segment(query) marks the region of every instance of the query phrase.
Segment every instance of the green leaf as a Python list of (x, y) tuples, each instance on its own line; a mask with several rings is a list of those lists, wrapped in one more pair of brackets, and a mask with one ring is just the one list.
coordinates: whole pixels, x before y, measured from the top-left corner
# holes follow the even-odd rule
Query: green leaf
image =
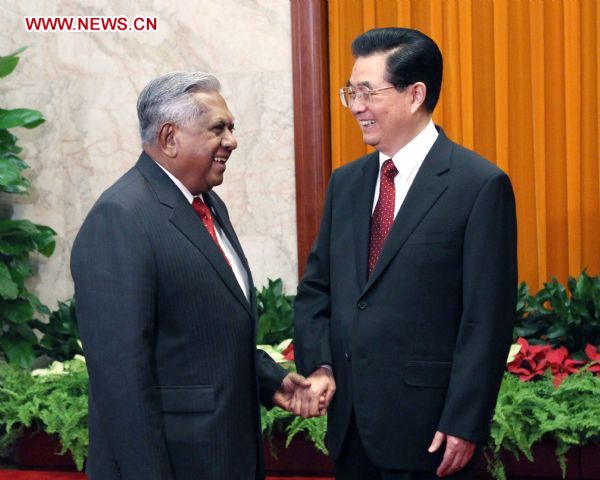
[(31, 366), (35, 358), (34, 349), (33, 350), (34, 343), (20, 336), (9, 333), (4, 333), (0, 338), (0, 348), (4, 353), (9, 362), (16, 365), (27, 368)]
[(22, 338), (31, 343), (32, 345), (37, 343), (38, 339), (33, 330), (28, 324), (15, 324), (11, 326), (11, 332), (18, 334)]
[(9, 270), (6, 264), (0, 261), (0, 297), (5, 298), (3, 299), (13, 300), (17, 298), (19, 291), (18, 285), (14, 282), (12, 278)]
[(283, 281), (279, 279), (274, 280), (268, 279), (268, 285), (257, 292), (257, 297), (259, 320), (259, 325), (257, 339), (259, 344), (264, 344), (275, 345), (288, 338), (293, 337), (293, 308), (292, 308), (294, 297), (285, 295), (283, 285)]
[(565, 327), (559, 324), (555, 324), (557, 325), (553, 325), (548, 329), (547, 336), (550, 339), (558, 339), (562, 337), (565, 337), (567, 332)]
[(33, 239), (37, 250), (46, 257), (50, 257), (54, 251), (56, 246), (55, 235), (56, 237), (56, 232), (48, 226), (37, 225), (39, 232)]
[(21, 298), (25, 299), (25, 300), (29, 301), (33, 308), (43, 315), (50, 315), (50, 309), (40, 301), (39, 298), (32, 293), (26, 290), (21, 292)]
[(18, 55), (24, 51), (28, 47), (23, 47), (7, 56), (0, 56), (0, 78), (8, 76), (16, 67), (19, 61)]
[(6, 161), (10, 163), (16, 167), (20, 170), (24, 170), (30, 167), (19, 157), (14, 153), (10, 152), (7, 153), (3, 154), (0, 157), (1, 159)]
[(25, 178), (23, 176), (21, 182), (18, 184), (7, 186), (0, 186), (0, 190), (1, 190), (7, 193), (22, 194), (26, 194), (30, 187), (30, 182)]
[(19, 255), (23, 253), (28, 251), (28, 248), (20, 243), (16, 244), (10, 241), (7, 241), (0, 239), (0, 254), (8, 255), (12, 256), (15, 255)]
[(16, 154), (21, 153), (22, 149), (16, 145), (17, 141), (17, 137), (7, 130), (5, 129), (0, 129), (0, 154), (3, 154), (7, 152), (11, 152)]
[(20, 108), (9, 110), (0, 109), (0, 129), (4, 129), (18, 127), (24, 127), (30, 129), (36, 127), (46, 121), (40, 111), (30, 109)]
[(19, 61), (19, 57), (0, 57), (0, 78), (8, 76), (16, 67)]
[(24, 323), (32, 319), (34, 311), (30, 302), (20, 299), (15, 300), (1, 301), (0, 304), (0, 315), (15, 324)]
[(35, 224), (27, 220), (0, 220), (0, 237), (8, 236), (12, 236), (23, 237), (28, 238), (38, 233), (38, 229)]
[(22, 288), (24, 288), (24, 284), (27, 278), (29, 278), (32, 274), (32, 270), (27, 255), (23, 255), (21, 256), (13, 256), (8, 263), (9, 268), (11, 272), (12, 279)]
[(0, 186), (12, 186), (16, 185), (20, 183), (22, 178), (21, 171), (22, 169), (16, 166), (15, 163), (5, 157), (0, 159)]
[(19, 54), (24, 52), (27, 47), (21, 47), (16, 51), (4, 57), (0, 57), (0, 78), (6, 77), (11, 74), (16, 67), (19, 62)]

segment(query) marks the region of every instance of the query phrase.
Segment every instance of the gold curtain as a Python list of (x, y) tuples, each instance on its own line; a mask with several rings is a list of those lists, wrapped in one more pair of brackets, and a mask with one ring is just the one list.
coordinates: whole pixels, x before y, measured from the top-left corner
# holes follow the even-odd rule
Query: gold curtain
[(437, 42), (445, 58), (442, 94), (433, 119), (450, 138), (476, 151), (510, 174), (516, 194), (519, 234), (519, 275), (535, 292), (551, 274), (564, 283), (569, 275), (576, 276), (585, 268), (592, 275), (600, 274), (600, 0), (328, 0), (329, 15), (332, 163), (333, 169), (369, 151), (351, 114), (340, 105), (337, 92), (349, 77), (353, 63), (350, 48), (351, 40), (363, 31), (376, 27), (401, 26), (420, 29)]

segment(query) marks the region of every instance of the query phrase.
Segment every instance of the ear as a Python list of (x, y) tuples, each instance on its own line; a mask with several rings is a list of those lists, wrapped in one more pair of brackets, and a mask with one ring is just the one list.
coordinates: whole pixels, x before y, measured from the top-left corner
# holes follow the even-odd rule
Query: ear
[(176, 126), (171, 123), (164, 123), (160, 128), (158, 134), (158, 146), (163, 153), (169, 157), (172, 158), (176, 157), (177, 153), (177, 143), (175, 139), (176, 130)]
[(415, 112), (424, 104), (426, 96), (426, 85), (422, 82), (417, 82), (410, 86), (411, 90), (410, 94), (411, 104), (411, 109), (413, 113)]

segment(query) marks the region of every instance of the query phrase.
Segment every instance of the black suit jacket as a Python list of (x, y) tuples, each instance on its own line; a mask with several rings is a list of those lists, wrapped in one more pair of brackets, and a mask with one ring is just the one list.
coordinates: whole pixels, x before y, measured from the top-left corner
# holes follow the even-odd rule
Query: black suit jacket
[(137, 164), (102, 195), (89, 213), (74, 243), (71, 262), (79, 324), (90, 377), (89, 423), (90, 441), (87, 469), (90, 480), (132, 479), (221, 480), (263, 478), (259, 420), (259, 397), (267, 404), (286, 373), (255, 347), (256, 323), (255, 293), (247, 262), (220, 198), (213, 191), (204, 196), (247, 270), (251, 292), (251, 302), (247, 301), (232, 271), (189, 203), (174, 184), (149, 156), (142, 154)]
[(372, 203), (379, 166), (378, 153), (372, 153), (335, 171), (330, 179), (320, 231), (310, 255), (304, 277), (298, 289), (295, 311), (295, 347), (297, 367), (306, 376), (321, 364), (332, 364), (338, 388), (329, 411), (328, 445), (333, 458), (338, 457), (353, 408), (361, 437), (371, 460), (382, 468), (406, 470), (431, 470), (438, 467), (442, 452), (431, 454), (426, 452), (436, 430), (480, 443), (485, 443), (511, 337), (516, 298), (516, 226), (514, 198), (509, 178), (494, 165), (447, 139), (442, 131), (426, 157), (398, 213), (375, 270), (367, 279), (368, 246)]

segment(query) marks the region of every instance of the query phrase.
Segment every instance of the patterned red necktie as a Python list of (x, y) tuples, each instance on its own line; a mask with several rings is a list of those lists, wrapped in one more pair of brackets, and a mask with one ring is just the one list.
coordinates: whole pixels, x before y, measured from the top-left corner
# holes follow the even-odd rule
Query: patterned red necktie
[(388, 158), (383, 164), (381, 168), (379, 197), (372, 216), (371, 224), (369, 250), (368, 275), (371, 275), (376, 265), (394, 220), (395, 198), (395, 187), (394, 178), (398, 172), (392, 160)]
[(231, 265), (228, 259), (222, 249), (218, 241), (216, 234), (211, 213), (209, 207), (204, 203), (202, 199), (198, 197), (194, 197), (192, 204), (192, 206), (196, 212), (200, 217), (205, 227), (219, 249), (228, 265), (231, 267)]

